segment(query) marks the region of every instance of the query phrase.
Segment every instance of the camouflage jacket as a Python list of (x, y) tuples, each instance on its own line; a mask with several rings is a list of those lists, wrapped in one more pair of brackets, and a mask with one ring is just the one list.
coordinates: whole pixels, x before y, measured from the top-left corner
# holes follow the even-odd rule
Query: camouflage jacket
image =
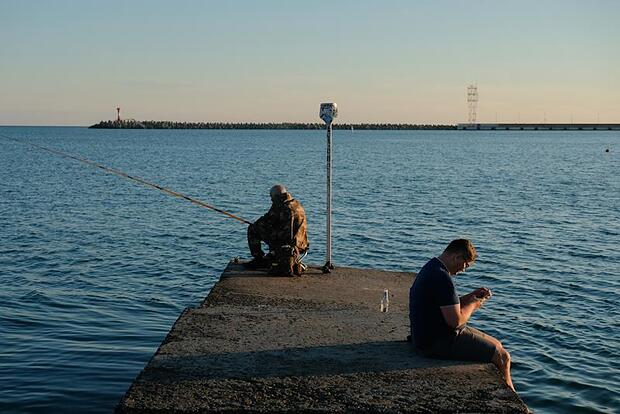
[(301, 252), (307, 250), (309, 246), (307, 235), (307, 223), (305, 211), (300, 202), (294, 199), (291, 195), (287, 193), (285, 198), (272, 203), (270, 210), (263, 216), (257, 220), (255, 224), (268, 230), (269, 236), (269, 243), (272, 248), (277, 246), (288, 245), (295, 246)]

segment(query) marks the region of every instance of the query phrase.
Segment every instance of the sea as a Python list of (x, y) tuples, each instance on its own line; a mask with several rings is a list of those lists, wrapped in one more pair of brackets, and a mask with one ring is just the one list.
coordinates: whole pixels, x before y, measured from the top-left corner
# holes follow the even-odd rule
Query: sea
[[(196, 198), (253, 222), (269, 208), (269, 188), (280, 182), (306, 207), (311, 248), (307, 263), (325, 263), (326, 131), (270, 130), (96, 130), (83, 127), (0, 127), (0, 413), (110, 413), (157, 348), (183, 309), (198, 305), (206, 296), (231, 258), (248, 258), (246, 224), (84, 164), (26, 145), (32, 143), (79, 156)], [(489, 287), (495, 295), (469, 322), (501, 340), (513, 359), (512, 373), (516, 390), (530, 409), (537, 413), (618, 412), (620, 408), (620, 132), (609, 131), (333, 131), (333, 261), (336, 265), (416, 272), (455, 238), (470, 238), (480, 253), (475, 265), (455, 279), (460, 294), (479, 286)]]

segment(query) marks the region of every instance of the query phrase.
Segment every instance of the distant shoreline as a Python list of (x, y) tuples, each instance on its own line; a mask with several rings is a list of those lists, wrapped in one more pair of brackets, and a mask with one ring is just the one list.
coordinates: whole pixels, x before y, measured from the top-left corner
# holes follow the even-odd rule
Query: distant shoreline
[[(325, 129), (325, 123), (298, 123), (294, 122), (272, 123), (259, 123), (247, 122), (239, 123), (217, 122), (187, 122), (165, 121), (137, 121), (132, 119), (128, 120), (101, 121), (89, 127), (96, 129), (268, 129), (272, 130), (276, 129), (289, 130), (318, 130)], [(456, 130), (458, 125), (428, 124), (406, 124), (384, 123), (353, 124), (345, 123), (333, 123), (333, 129), (346, 130)]]
[[(497, 124), (485, 123), (468, 124), (464, 123), (454, 124), (415, 124), (383, 123), (333, 123), (333, 129), (340, 130), (469, 130), (500, 131), (504, 130), (515, 131), (523, 130), (534, 131), (620, 131), (620, 124), (614, 123), (521, 123), (501, 123)], [(95, 129), (196, 129), (229, 130), (320, 130), (325, 129), (325, 123), (299, 123), (295, 122), (265, 123), (243, 122), (239, 123), (227, 122), (189, 122), (167, 121), (139, 121), (132, 119), (116, 120), (102, 121), (89, 127)]]

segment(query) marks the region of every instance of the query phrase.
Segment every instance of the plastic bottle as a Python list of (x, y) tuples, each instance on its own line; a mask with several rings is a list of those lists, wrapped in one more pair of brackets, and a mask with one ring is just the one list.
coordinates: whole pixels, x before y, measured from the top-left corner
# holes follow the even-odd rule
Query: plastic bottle
[(385, 312), (384, 313), (388, 312), (389, 308), (389, 293), (388, 289), (384, 289), (383, 295), (381, 300), (380, 307), (381, 312)]

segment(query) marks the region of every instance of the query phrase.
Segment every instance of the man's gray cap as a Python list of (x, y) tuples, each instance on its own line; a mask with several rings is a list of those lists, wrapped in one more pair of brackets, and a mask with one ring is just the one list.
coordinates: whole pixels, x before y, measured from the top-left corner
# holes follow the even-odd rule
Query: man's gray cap
[(285, 186), (281, 184), (277, 184), (272, 187), (270, 191), (270, 196), (272, 197), (280, 195), (288, 193), (287, 192), (287, 190)]

